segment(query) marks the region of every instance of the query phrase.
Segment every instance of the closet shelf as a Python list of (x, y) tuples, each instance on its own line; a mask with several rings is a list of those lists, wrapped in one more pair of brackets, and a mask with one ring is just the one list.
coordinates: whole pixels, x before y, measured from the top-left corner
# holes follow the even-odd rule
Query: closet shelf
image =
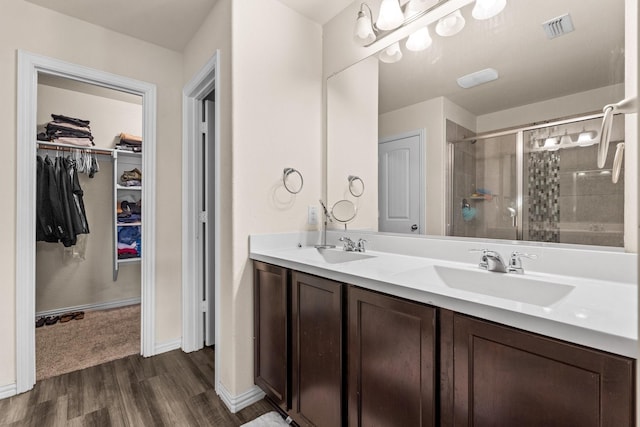
[(138, 246), (135, 246), (136, 253), (129, 253), (134, 256), (130, 258), (119, 258), (117, 247), (123, 232), (123, 239), (122, 243), (129, 245), (134, 241), (140, 242), (142, 223), (144, 221), (143, 214), (141, 219), (135, 218), (136, 222), (128, 222), (120, 221), (118, 214), (123, 200), (125, 200), (130, 203), (141, 204), (142, 185), (134, 186), (120, 185), (120, 179), (125, 172), (135, 170), (142, 171), (142, 157), (141, 153), (136, 153), (114, 150), (113, 188), (113, 281), (117, 280), (119, 267), (120, 265), (137, 263), (141, 263), (141, 253)]
[(118, 262), (122, 264), (129, 263), (141, 262), (141, 257), (136, 257), (134, 258), (128, 258), (118, 259)]
[(139, 186), (123, 186), (119, 184), (116, 184), (116, 189), (119, 190), (128, 190), (141, 191), (143, 187)]

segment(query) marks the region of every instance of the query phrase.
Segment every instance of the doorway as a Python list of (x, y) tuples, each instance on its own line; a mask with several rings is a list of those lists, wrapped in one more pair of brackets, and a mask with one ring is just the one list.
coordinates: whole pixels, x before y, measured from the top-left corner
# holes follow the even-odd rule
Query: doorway
[(423, 157), (424, 149), (424, 131), (415, 131), (397, 135), (380, 140), (378, 147), (379, 221), (378, 228), (380, 232), (419, 234), (423, 233), (425, 221), (424, 214), (425, 175), (424, 168), (425, 161)]
[[(143, 167), (145, 171), (145, 185), (141, 193), (148, 206), (155, 206), (155, 134), (156, 112), (156, 89), (155, 85), (19, 50), (18, 55), (17, 161), (16, 273), (16, 302), (16, 392), (21, 393), (32, 388), (35, 383), (35, 241), (36, 164), (33, 157), (36, 151), (38, 74), (47, 74), (141, 96), (143, 117), (142, 137), (145, 142), (145, 155), (143, 159)], [(145, 220), (142, 226), (142, 244), (145, 249), (145, 255), (141, 263), (141, 350), (143, 357), (155, 354), (155, 308), (154, 301), (155, 265), (155, 211), (151, 209), (145, 213)]]
[[(183, 269), (182, 349), (186, 352), (199, 351), (204, 345), (215, 346), (216, 353), (220, 352), (221, 344), (219, 339), (220, 317), (220, 142), (220, 80), (218, 72), (220, 52), (214, 55), (183, 89), (183, 191), (182, 195), (183, 217), (182, 263)], [(215, 391), (220, 395), (219, 368), (219, 357), (215, 357)]]

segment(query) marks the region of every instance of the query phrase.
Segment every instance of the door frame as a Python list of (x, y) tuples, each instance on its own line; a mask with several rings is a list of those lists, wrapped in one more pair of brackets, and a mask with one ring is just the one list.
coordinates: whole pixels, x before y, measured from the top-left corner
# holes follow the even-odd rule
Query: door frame
[[(18, 49), (17, 102), (17, 142), (16, 229), (16, 392), (21, 393), (32, 389), (36, 381), (35, 343), (36, 247), (35, 240), (36, 173), (37, 133), (37, 99), (38, 73), (44, 73), (141, 96), (142, 101), (144, 153), (142, 166), (145, 173), (145, 184), (141, 192), (146, 206), (156, 206), (155, 166), (156, 162), (156, 85), (25, 51)], [(146, 357), (155, 354), (155, 238), (156, 218), (154, 209), (145, 210), (142, 226), (142, 244), (146, 251), (141, 261), (141, 354)]]
[[(419, 139), (419, 208), (419, 226), (420, 234), (426, 234), (426, 129), (424, 128), (413, 130), (385, 137), (379, 139), (378, 144), (378, 158), (380, 150), (379, 149), (381, 144), (392, 142), (398, 140), (417, 136)], [(381, 200), (379, 196), (377, 200)], [(410, 235), (413, 233), (406, 233)]]
[[(196, 166), (200, 161), (197, 157), (199, 140), (201, 133), (200, 125), (202, 110), (202, 102), (210, 92), (214, 90), (214, 165), (209, 165), (209, 175), (214, 177), (214, 212), (208, 212), (210, 225), (213, 221), (214, 237), (213, 273), (215, 306), (214, 315), (214, 342), (216, 353), (220, 353), (220, 289), (221, 285), (220, 270), (220, 91), (220, 51), (218, 50), (183, 89), (183, 113), (182, 208), (182, 348), (186, 353), (203, 348), (204, 336), (202, 315), (203, 307), (198, 278), (198, 234), (200, 225), (198, 203), (199, 175)], [(215, 392), (220, 395), (220, 370), (219, 365), (220, 357), (215, 356)]]

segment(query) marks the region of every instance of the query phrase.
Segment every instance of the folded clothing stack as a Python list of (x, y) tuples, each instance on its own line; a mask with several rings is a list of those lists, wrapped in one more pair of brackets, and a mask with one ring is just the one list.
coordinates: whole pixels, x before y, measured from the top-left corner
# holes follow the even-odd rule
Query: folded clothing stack
[(142, 152), (142, 137), (125, 133), (120, 133), (120, 141), (116, 145), (116, 149), (127, 151), (136, 152)]
[(86, 147), (94, 146), (92, 133), (90, 127), (90, 121), (57, 114), (52, 114), (53, 121), (46, 124), (44, 132), (38, 134), (38, 140), (44, 141), (48, 141)]
[(139, 169), (135, 168), (129, 171), (124, 171), (120, 177), (120, 185), (128, 187), (138, 186), (142, 186), (142, 173)]
[(118, 228), (118, 238), (117, 247), (118, 259), (140, 258), (141, 254), (141, 235), (140, 226), (123, 226)]
[(136, 202), (122, 201), (117, 211), (118, 223), (132, 223), (141, 221), (141, 200)]

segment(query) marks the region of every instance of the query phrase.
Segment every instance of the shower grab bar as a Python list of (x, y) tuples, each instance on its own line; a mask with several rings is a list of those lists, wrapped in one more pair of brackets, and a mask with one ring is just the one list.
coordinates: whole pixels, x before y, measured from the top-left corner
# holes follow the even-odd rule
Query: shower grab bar
[[(613, 126), (613, 116), (616, 114), (626, 114), (638, 112), (638, 102), (637, 97), (629, 97), (615, 104), (608, 104), (603, 109), (604, 114), (600, 134), (600, 138), (598, 150), (597, 163), (598, 168), (603, 168), (605, 164), (610, 143), (612, 124)], [(619, 156), (619, 162), (621, 165), (623, 150)]]

